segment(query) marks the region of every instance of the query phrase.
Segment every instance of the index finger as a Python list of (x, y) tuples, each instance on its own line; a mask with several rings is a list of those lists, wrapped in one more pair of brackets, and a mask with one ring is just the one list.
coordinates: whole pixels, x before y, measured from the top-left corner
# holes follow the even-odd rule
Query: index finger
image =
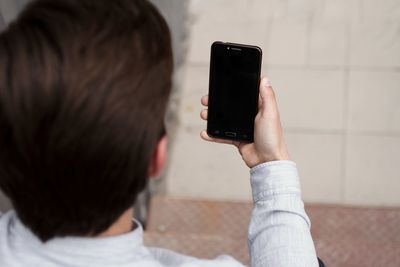
[(204, 95), (201, 99), (201, 101), (202, 105), (207, 106), (208, 106), (208, 95)]

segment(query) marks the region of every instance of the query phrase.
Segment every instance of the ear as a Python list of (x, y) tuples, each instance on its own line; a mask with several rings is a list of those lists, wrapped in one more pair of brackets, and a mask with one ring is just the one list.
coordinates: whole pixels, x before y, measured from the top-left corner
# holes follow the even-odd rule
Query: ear
[(158, 177), (163, 169), (164, 166), (166, 162), (167, 156), (167, 148), (168, 140), (166, 135), (164, 135), (158, 142), (154, 151), (153, 154), (149, 167), (149, 177)]

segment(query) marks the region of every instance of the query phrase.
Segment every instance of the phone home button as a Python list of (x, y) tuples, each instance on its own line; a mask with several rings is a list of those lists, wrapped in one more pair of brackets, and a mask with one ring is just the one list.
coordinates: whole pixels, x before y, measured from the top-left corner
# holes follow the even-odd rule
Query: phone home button
[(236, 137), (237, 135), (237, 133), (233, 132), (225, 132), (225, 135), (229, 137)]

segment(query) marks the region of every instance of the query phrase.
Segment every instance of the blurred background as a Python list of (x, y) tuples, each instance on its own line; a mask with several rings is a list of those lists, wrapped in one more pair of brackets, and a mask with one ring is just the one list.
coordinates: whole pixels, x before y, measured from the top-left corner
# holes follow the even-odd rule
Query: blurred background
[[(169, 164), (162, 179), (151, 183), (150, 189), (142, 197), (138, 209), (147, 221), (146, 242), (151, 245), (159, 245), (197, 256), (210, 257), (227, 253), (248, 264), (246, 233), (252, 205), (248, 171), (236, 149), (229, 146), (211, 144), (200, 140), (199, 134), (206, 124), (198, 118), (201, 110), (200, 98), (208, 92), (209, 56), (211, 42), (218, 40), (256, 45), (263, 49), (263, 74), (269, 77), (276, 92), (289, 150), (300, 171), (303, 195), (313, 225), (312, 230), (318, 253), (328, 266), (400, 266), (400, 172), (398, 168), (400, 161), (400, 0), (153, 0), (169, 22), (173, 36), (176, 68), (174, 89), (168, 114), (166, 118), (171, 139)], [(27, 0), (0, 0), (0, 29), (14, 18)], [(0, 209), (5, 210), (11, 206), (0, 193)]]
[(188, 1), (188, 35), (186, 40), (188, 51), (184, 65), (178, 130), (166, 189), (169, 195), (221, 199), (248, 200), (250, 195), (248, 190), (248, 171), (233, 148), (203, 143), (197, 135), (206, 125), (198, 118), (200, 109), (199, 98), (207, 93), (210, 43), (217, 40), (259, 45), (263, 50), (263, 73), (269, 77), (276, 92), (289, 149), (300, 170), (305, 201), (323, 203), (384, 206), (400, 206), (400, 173), (397, 167), (400, 158), (400, 0), (247, 0)]

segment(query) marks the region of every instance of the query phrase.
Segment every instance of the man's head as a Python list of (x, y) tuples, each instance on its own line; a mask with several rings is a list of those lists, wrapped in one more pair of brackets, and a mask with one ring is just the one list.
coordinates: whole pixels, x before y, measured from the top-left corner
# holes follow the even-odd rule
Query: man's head
[(44, 241), (56, 236), (77, 235), (95, 235), (105, 230), (126, 210), (133, 204), (138, 193), (145, 187), (149, 171), (154, 173), (154, 153), (163, 133), (163, 119), (171, 86), (172, 56), (169, 31), (165, 21), (158, 12), (147, 0), (39, 0), (31, 3), (21, 14), (0, 36), (0, 187), (10, 198), (21, 220)]

